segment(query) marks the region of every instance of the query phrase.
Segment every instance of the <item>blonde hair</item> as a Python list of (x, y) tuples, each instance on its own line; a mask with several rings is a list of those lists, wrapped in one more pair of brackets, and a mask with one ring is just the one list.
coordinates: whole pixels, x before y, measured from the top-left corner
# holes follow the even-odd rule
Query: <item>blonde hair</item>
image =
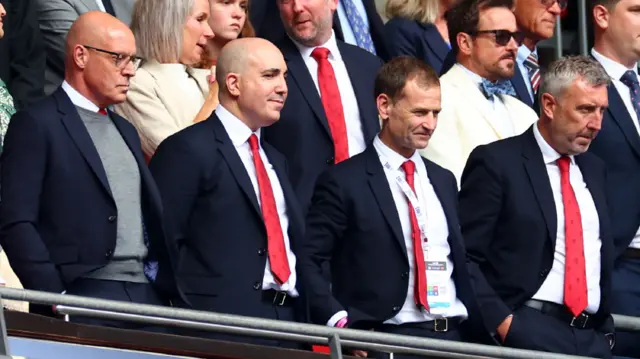
[(401, 17), (416, 21), (423, 23), (434, 23), (440, 13), (440, 0), (387, 0), (385, 8), (386, 16), (390, 19), (396, 17)]
[(133, 10), (131, 29), (135, 36), (137, 47), (137, 55), (146, 60), (155, 60), (161, 63), (178, 63), (182, 51), (183, 33), (186, 22), (193, 9), (194, 0), (137, 0)]

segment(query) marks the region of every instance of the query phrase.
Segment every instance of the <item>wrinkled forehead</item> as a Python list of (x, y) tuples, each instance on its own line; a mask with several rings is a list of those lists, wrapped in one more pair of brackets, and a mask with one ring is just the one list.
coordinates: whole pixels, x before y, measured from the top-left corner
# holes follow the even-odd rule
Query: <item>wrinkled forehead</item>
[(131, 54), (136, 54), (136, 46), (135, 39), (133, 33), (128, 29), (114, 28), (112, 29), (107, 29), (105, 35), (104, 42), (101, 46), (106, 50), (120, 53)]

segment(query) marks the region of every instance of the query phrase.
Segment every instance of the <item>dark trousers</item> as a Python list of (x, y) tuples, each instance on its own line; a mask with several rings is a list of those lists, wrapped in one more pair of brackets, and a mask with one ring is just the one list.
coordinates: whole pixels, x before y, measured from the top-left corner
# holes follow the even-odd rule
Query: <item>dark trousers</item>
[[(176, 328), (174, 333), (179, 335), (199, 337), (204, 338), (224, 341), (237, 342), (274, 347), (294, 349), (303, 349), (304, 347), (299, 343), (249, 336), (226, 334), (220, 332), (206, 331), (182, 328)], [(287, 321), (292, 322), (296, 322), (294, 307), (295, 299), (290, 297), (285, 306), (278, 306), (273, 303), (273, 299), (264, 298), (259, 302), (252, 305), (257, 306), (261, 306), (260, 312), (264, 314), (263, 319), (269, 319)], [(184, 303), (178, 304), (190, 309), (215, 312), (222, 312), (212, 304), (211, 299), (205, 295), (199, 295), (189, 294), (188, 298), (192, 306), (190, 307)], [(243, 315), (243, 313), (224, 313), (228, 314)]]
[(562, 354), (586, 356), (607, 359), (612, 357), (609, 342), (604, 333), (600, 333), (592, 329), (579, 329), (573, 328), (567, 323), (529, 307), (523, 306), (515, 311), (509, 331), (503, 345), (508, 347), (557, 353)]
[[(66, 294), (90, 297), (102, 299), (163, 306), (163, 302), (151, 285), (146, 283), (138, 283), (91, 279), (78, 279), (71, 284), (67, 289)], [(104, 326), (125, 329), (133, 329), (164, 333), (169, 331), (165, 328), (133, 322), (127, 322), (98, 318), (69, 315), (69, 321), (74, 323), (91, 325)]]
[[(620, 258), (616, 263), (612, 279), (611, 313), (639, 317), (640, 313), (640, 259), (636, 259)], [(613, 351), (615, 355), (624, 356), (632, 358), (640, 358), (640, 332), (626, 332), (616, 329), (616, 343)]]
[[(425, 338), (455, 341), (462, 341), (462, 337), (459, 331), (456, 329), (445, 332), (436, 332), (432, 330), (420, 327), (420, 325), (415, 323), (406, 323), (408, 324), (396, 325), (382, 325), (375, 329), (375, 331), (393, 334), (404, 335)], [(394, 353), (394, 359), (420, 359), (425, 357), (423, 356), (411, 355), (407, 354)], [(387, 359), (391, 357), (388, 353), (374, 352), (370, 352), (368, 357), (378, 359)]]

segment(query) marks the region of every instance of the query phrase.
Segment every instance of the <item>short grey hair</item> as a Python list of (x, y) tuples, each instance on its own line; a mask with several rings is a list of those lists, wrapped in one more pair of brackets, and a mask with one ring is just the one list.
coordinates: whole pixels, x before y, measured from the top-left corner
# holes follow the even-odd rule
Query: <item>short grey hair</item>
[(131, 29), (134, 34), (137, 46), (137, 55), (145, 60), (155, 60), (161, 63), (178, 63), (182, 48), (184, 27), (188, 17), (191, 13), (194, 5), (194, 0), (137, 0), (133, 11)]
[(580, 79), (584, 80), (591, 86), (596, 87), (609, 84), (611, 80), (602, 65), (592, 58), (587, 56), (567, 56), (554, 61), (549, 67), (542, 77), (539, 92), (539, 96), (545, 93), (549, 93), (556, 99), (562, 96), (565, 90), (576, 80)]

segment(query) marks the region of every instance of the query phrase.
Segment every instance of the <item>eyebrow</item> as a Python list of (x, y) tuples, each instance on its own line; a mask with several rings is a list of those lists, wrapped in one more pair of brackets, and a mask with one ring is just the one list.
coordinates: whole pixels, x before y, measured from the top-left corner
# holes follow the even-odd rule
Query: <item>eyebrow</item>
[(275, 68), (272, 68), (262, 71), (262, 74), (267, 75), (277, 75), (281, 73), (282, 71), (281, 69)]

